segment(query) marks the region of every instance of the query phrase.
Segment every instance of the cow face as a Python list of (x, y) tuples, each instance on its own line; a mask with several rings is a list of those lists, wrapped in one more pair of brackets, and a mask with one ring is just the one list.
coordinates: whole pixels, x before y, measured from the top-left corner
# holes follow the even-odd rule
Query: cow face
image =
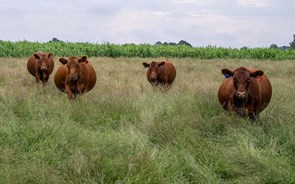
[(148, 71), (150, 75), (149, 78), (150, 76), (150, 81), (153, 83), (157, 82), (158, 74), (159, 67), (163, 66), (165, 63), (164, 61), (159, 63), (158, 63), (154, 61), (149, 64), (145, 62), (143, 64), (144, 68), (147, 68), (148, 66)]
[(236, 97), (241, 100), (248, 98), (250, 85), (252, 79), (263, 75), (263, 71), (259, 70), (253, 71), (255, 72), (250, 72), (250, 71), (243, 67), (241, 67), (237, 69), (233, 71), (232, 71), (228, 69), (222, 69), (222, 74), (225, 75), (231, 76), (232, 78), (235, 91), (235, 97)]
[(40, 54), (35, 53), (34, 56), (36, 60), (37, 66), (37, 68), (41, 70), (42, 71), (47, 71), (48, 69), (49, 63), (48, 59), (53, 56), (52, 55), (52, 54), (51, 51), (48, 55), (44, 54), (38, 55)]
[(59, 60), (62, 64), (67, 66), (68, 70), (68, 77), (70, 82), (77, 82), (79, 80), (81, 73), (81, 66), (80, 64), (84, 62), (87, 62), (87, 58), (88, 57), (84, 56), (80, 58), (80, 59), (76, 57), (71, 57), (67, 59), (63, 58), (60, 58)]

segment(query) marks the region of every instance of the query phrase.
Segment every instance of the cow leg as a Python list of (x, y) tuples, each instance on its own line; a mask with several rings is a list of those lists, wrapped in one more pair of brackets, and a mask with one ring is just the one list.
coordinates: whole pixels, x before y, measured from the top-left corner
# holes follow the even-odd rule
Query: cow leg
[(256, 113), (254, 112), (250, 113), (249, 112), (248, 116), (250, 120), (254, 122), (258, 120), (258, 117)]
[(252, 106), (250, 106), (249, 108), (248, 106), (247, 113), (247, 114), (250, 120), (253, 121), (257, 121), (258, 119), (258, 113), (254, 110)]
[(43, 74), (43, 81), (42, 79), (43, 84), (47, 83), (49, 78), (49, 76), (44, 73)]
[(38, 72), (36, 72), (35, 79), (36, 79), (36, 83), (39, 83), (41, 79), (40, 80), (40, 76)]
[(73, 93), (69, 87), (66, 87), (66, 94), (67, 94), (69, 99), (74, 99), (75, 97)]
[(234, 106), (234, 102), (231, 98), (228, 103), (227, 101), (226, 107), (227, 105), (226, 109), (230, 112), (231, 112), (235, 111)]
[(85, 90), (84, 84), (80, 83), (77, 85), (77, 93), (84, 93), (84, 88)]
[(171, 87), (171, 84), (167, 83), (165, 83), (163, 87), (164, 89), (164, 91), (168, 91)]

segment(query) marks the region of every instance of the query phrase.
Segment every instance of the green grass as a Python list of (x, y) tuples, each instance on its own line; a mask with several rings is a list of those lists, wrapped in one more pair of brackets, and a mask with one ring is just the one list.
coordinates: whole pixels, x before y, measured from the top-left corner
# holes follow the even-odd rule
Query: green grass
[[(146, 78), (146, 72), (141, 63), (153, 59), (131, 58), (89, 58), (97, 73), (97, 83), (93, 90), (72, 101), (67, 98), (66, 94), (59, 92), (53, 82), (53, 76), (59, 64), (57, 57), (55, 57), (56, 67), (46, 86), (36, 85), (34, 77), (30, 75), (26, 68), (27, 58), (0, 58), (0, 183), (158, 183), (295, 183), (295, 137), (294, 110), (295, 104), (294, 61), (220, 60), (171, 59), (177, 70), (177, 76), (172, 88), (167, 92), (152, 89)], [(261, 114), (259, 122), (255, 123), (239, 117), (231, 116), (218, 105), (217, 90), (223, 79), (220, 70), (225, 67), (235, 70), (238, 66), (259, 67), (268, 75), (273, 87), (273, 96), (270, 104)]]

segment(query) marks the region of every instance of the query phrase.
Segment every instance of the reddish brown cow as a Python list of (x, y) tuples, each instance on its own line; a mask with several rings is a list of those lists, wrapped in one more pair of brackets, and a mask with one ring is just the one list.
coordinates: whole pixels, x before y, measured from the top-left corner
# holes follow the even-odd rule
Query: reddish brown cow
[(219, 101), (223, 108), (231, 112), (234, 112), (242, 116), (246, 116), (253, 120), (259, 117), (259, 113), (267, 107), (270, 101), (272, 94), (272, 88), (269, 80), (262, 70), (254, 69), (248, 69), (244, 67), (240, 67), (232, 71), (228, 69), (221, 69), (222, 74), (228, 77), (222, 83), (219, 89), (218, 94)]
[(41, 80), (43, 85), (44, 84), (47, 83), (48, 79), (54, 68), (54, 64), (53, 55), (51, 52), (48, 54), (45, 53), (40, 51), (40, 52), (33, 53), (28, 60), (27, 64), (27, 68), (31, 75), (33, 75), (35, 78), (37, 83), (39, 83)]
[(176, 70), (173, 64), (167, 61), (164, 61), (158, 62), (153, 61), (149, 64), (145, 62), (143, 64), (144, 68), (148, 68), (147, 73), (147, 79), (151, 84), (153, 86), (159, 86), (170, 87), (175, 79), (176, 75)]
[(55, 74), (54, 79), (55, 84), (57, 88), (61, 91), (66, 93), (70, 99), (76, 98), (77, 95), (88, 92), (95, 86), (96, 80), (96, 73), (93, 67), (88, 61), (86, 56), (84, 56), (80, 58), (74, 57), (69, 57), (68, 59), (62, 58), (58, 60), (63, 64), (59, 66), (59, 67)]

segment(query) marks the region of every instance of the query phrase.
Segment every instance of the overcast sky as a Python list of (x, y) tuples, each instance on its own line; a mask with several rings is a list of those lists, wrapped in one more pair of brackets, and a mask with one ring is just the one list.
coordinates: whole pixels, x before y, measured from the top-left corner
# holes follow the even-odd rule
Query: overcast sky
[(99, 43), (108, 42), (117, 44), (132, 43), (138, 44), (143, 43), (153, 44), (158, 41), (165, 42), (177, 42), (184, 40), (190, 43), (194, 46), (206, 46), (210, 45), (226, 47), (269, 47), (273, 42), (279, 46), (288, 45), (293, 39), (293, 34), (295, 34), (295, 0), (82, 0), (1, 0), (0, 11), (0, 40), (8, 40), (15, 41), (24, 40), (46, 42), (53, 38), (57, 38), (64, 41), (75, 42), (88, 42)]

